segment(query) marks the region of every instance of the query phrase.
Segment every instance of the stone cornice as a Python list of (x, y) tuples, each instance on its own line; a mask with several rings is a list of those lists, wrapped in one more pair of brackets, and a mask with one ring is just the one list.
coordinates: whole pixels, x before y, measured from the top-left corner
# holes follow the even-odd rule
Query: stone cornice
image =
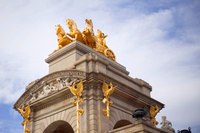
[(48, 64), (49, 63), (62, 56), (66, 54), (66, 53), (70, 53), (70, 51), (75, 50), (83, 53), (84, 54), (88, 54), (88, 56), (86, 57), (82, 56), (84, 57), (80, 60), (77, 60), (74, 65), (76, 65), (80, 63), (85, 61), (96, 60), (103, 63), (109, 63), (110, 65), (111, 66), (117, 69), (118, 70), (119, 70), (128, 75), (129, 73), (124, 66), (108, 58), (100, 53), (85, 45), (78, 41), (75, 41), (71, 43), (61, 49), (60, 49), (49, 55), (49, 57), (45, 60)]
[[(152, 87), (148, 83), (141, 79), (135, 78), (133, 78), (129, 76), (129, 72), (127, 71), (125, 67), (111, 60), (104, 59), (107, 57), (103, 57), (103, 55), (100, 56), (95, 53), (89, 53), (83, 56), (78, 60), (74, 63), (74, 66), (76, 66), (84, 62), (92, 62), (101, 63), (105, 65), (107, 70), (116, 74), (122, 77), (131, 82), (133, 82), (138, 85), (142, 87), (146, 87), (147, 88), (151, 91), (152, 91)], [(97, 70), (93, 72), (100, 73), (102, 73)]]
[(95, 80), (99, 82), (103, 83), (103, 81), (110, 82), (112, 82), (117, 88), (115, 92), (114, 92), (112, 96), (123, 101), (125, 101), (131, 105), (135, 106), (136, 104), (145, 106), (150, 107), (150, 105), (155, 104), (159, 106), (160, 108), (164, 108), (164, 104), (152, 98), (151, 97), (144, 94), (131, 87), (126, 85), (119, 81), (114, 80), (106, 75), (97, 73), (89, 73), (91, 74), (87, 74), (87, 79), (89, 78), (90, 80), (93, 76), (94, 79), (92, 80)]

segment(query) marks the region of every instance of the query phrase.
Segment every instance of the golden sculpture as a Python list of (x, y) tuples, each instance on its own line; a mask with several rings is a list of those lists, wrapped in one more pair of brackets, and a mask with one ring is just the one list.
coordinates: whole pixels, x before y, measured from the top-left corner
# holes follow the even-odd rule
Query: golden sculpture
[(96, 51), (97, 51), (103, 54), (109, 58), (115, 61), (116, 59), (114, 54), (112, 50), (108, 48), (108, 46), (106, 44), (105, 37), (106, 39), (107, 35), (105, 35), (102, 31), (98, 29), (97, 32), (96, 39), (97, 37)]
[(76, 23), (75, 24), (74, 20), (70, 19), (68, 19), (67, 18), (66, 23), (70, 31), (71, 32), (66, 34), (78, 41), (82, 43), (85, 43), (83, 39), (82, 33), (78, 30)]
[(97, 39), (97, 43), (102, 46), (108, 48), (106, 44), (105, 37), (106, 39), (107, 35), (105, 35), (102, 31), (98, 29), (97, 32), (97, 36), (96, 34)]
[(157, 119), (155, 118), (157, 114), (160, 110), (158, 106), (156, 104), (155, 106), (151, 105), (150, 110), (150, 120), (153, 125), (155, 126), (159, 123), (155, 120)]
[(83, 84), (82, 79), (79, 83), (73, 82), (74, 83), (70, 86), (68, 88), (73, 95), (77, 97), (76, 98), (73, 103), (75, 105), (76, 105), (77, 124), (77, 133), (80, 133), (80, 116), (82, 116), (84, 112), (84, 111), (83, 109), (79, 107), (79, 104), (83, 102), (83, 99), (81, 98), (83, 90)]
[(24, 127), (24, 133), (30, 133), (30, 129), (26, 126), (28, 126), (30, 122), (30, 114), (31, 112), (30, 105), (27, 105), (25, 108), (24, 104), (22, 107), (17, 109), (20, 113), (24, 119), (22, 123), (22, 124)]
[(95, 36), (93, 29), (93, 23), (91, 19), (87, 19), (85, 20), (86, 26), (82, 32), (78, 29), (76, 24), (73, 19), (68, 19), (67, 18), (66, 23), (69, 29), (69, 33), (65, 33), (64, 29), (60, 25), (56, 25), (56, 33), (58, 37), (58, 45), (59, 49), (72, 42), (75, 40), (76, 40), (88, 46), (104, 55), (109, 58), (115, 61), (116, 59), (114, 54), (112, 50), (107, 47), (105, 39), (107, 36), (101, 30), (97, 30), (97, 34)]
[(93, 31), (93, 24), (91, 19), (86, 19), (85, 22), (86, 22), (86, 26), (82, 33), (84, 38), (85, 44), (89, 46), (90, 47), (95, 49), (96, 47), (96, 38)]
[(113, 87), (113, 85), (111, 82), (108, 86), (108, 84), (104, 82), (102, 88), (104, 94), (103, 103), (107, 104), (106, 105), (106, 107), (107, 108), (103, 109), (103, 114), (107, 117), (109, 118), (110, 116), (110, 110), (109, 106), (110, 106), (114, 103), (110, 100), (110, 96), (114, 91), (116, 87), (117, 86)]
[(72, 38), (71, 40), (68, 36), (67, 37), (65, 32), (61, 25), (56, 25), (56, 32), (58, 39), (57, 38), (58, 42), (58, 47), (59, 49), (72, 42)]

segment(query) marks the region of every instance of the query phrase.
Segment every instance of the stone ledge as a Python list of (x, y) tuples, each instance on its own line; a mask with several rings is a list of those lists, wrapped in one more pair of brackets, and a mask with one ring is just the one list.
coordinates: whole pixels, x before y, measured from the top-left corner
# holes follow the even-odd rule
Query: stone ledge
[(167, 132), (163, 130), (152, 126), (143, 121), (139, 121), (139, 122), (134, 123), (136, 124), (132, 124), (125, 126), (124, 126), (120, 128), (114, 129), (108, 132), (111, 133), (167, 133)]

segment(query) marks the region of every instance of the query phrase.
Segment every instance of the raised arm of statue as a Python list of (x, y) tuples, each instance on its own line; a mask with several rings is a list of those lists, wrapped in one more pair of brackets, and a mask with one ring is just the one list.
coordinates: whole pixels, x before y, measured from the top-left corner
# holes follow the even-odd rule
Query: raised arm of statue
[(98, 29), (97, 32), (96, 36), (97, 38), (97, 43), (102, 46), (106, 48), (107, 48), (105, 37), (106, 39), (107, 35), (105, 35), (102, 31)]

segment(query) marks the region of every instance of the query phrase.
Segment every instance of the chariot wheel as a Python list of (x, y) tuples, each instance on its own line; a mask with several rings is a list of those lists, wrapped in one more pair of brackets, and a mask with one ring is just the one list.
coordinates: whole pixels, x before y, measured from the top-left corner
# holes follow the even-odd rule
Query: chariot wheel
[(107, 47), (104, 51), (104, 55), (111, 59), (115, 61), (115, 56), (112, 50), (108, 48)]

